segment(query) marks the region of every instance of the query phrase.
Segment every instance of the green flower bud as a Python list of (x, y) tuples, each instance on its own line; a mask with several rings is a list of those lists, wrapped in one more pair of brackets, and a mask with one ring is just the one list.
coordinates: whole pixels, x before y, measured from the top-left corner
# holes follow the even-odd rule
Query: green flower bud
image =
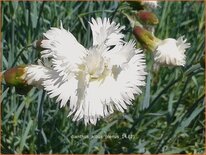
[(3, 77), (7, 85), (11, 86), (15, 86), (17, 93), (22, 94), (22, 95), (28, 93), (28, 91), (33, 87), (29, 85), (28, 85), (26, 80), (24, 80), (26, 69), (25, 71), (25, 66), (20, 66), (12, 68), (8, 69), (5, 73), (4, 71)]
[(16, 67), (8, 69), (4, 74), (4, 78), (5, 82), (9, 85), (15, 86), (24, 85), (26, 84), (26, 82), (23, 77), (25, 73), (25, 67), (23, 66), (18, 66), (20, 67)]
[(139, 11), (137, 14), (137, 16), (141, 22), (141, 23), (149, 25), (156, 25), (160, 22), (159, 21), (157, 17), (153, 12), (145, 11)]
[(157, 45), (160, 40), (157, 38), (150, 32), (143, 28), (139, 26), (135, 26), (133, 30), (133, 33), (137, 40), (138, 41), (139, 41), (142, 46), (147, 49), (151, 51), (154, 51), (155, 50)]

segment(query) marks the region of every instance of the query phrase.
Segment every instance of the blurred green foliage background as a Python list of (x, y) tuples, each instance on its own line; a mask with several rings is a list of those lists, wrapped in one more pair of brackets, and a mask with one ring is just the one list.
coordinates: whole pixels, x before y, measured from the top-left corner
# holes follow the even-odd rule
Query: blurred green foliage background
[[(2, 133), (1, 144), (2, 153), (204, 153), (204, 127), (205, 123), (204, 108), (204, 69), (200, 64), (200, 60), (204, 54), (204, 47), (205, 43), (204, 36), (204, 2), (159, 2), (160, 7), (155, 10), (160, 22), (156, 28), (155, 35), (161, 39), (168, 38), (177, 38), (184, 35), (191, 44), (191, 48), (186, 52), (187, 58), (187, 63), (185, 67), (162, 67), (158, 73), (153, 72), (151, 67), (152, 63), (151, 58), (151, 53), (146, 55), (148, 68), (147, 85), (143, 89), (143, 94), (134, 101), (134, 103), (124, 114), (117, 112), (109, 117), (98, 122), (96, 126), (86, 126), (82, 123), (71, 122), (71, 118), (67, 117), (68, 112), (68, 108), (61, 108), (41, 90), (33, 88), (27, 95), (21, 95), (17, 94), (15, 88), (9, 87), (2, 83), (1, 120), (1, 131)], [(92, 43), (92, 34), (88, 23), (92, 17), (108, 17), (123, 25), (127, 26), (124, 32), (126, 36), (125, 40), (134, 39), (129, 21), (117, 9), (121, 2), (54, 2), (2, 2), (2, 40), (3, 48), (2, 59), (3, 71), (15, 65), (36, 63), (39, 55), (38, 51), (32, 49), (31, 44), (36, 40), (42, 38), (42, 33), (47, 31), (51, 27), (59, 27), (61, 19), (65, 28), (68, 28), (81, 44), (88, 48)]]

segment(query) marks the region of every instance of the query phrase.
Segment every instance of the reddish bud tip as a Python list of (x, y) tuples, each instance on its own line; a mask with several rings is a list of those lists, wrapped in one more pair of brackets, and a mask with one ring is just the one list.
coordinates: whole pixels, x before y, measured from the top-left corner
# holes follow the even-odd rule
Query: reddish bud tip
[(159, 23), (159, 21), (157, 17), (153, 12), (145, 11), (139, 11), (137, 14), (137, 16), (142, 23), (150, 25), (155, 25)]
[(33, 43), (33, 47), (38, 50), (43, 50), (43, 48), (41, 46), (42, 39), (38, 40), (35, 40)]

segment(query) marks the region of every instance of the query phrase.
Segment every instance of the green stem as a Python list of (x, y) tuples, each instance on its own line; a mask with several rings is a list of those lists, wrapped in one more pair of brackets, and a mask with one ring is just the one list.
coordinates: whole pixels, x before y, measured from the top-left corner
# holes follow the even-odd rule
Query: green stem
[(36, 29), (35, 28), (35, 33), (33, 34), (35, 34), (33, 38), (34, 41), (36, 37), (37, 37), (40, 26), (40, 18), (42, 14), (44, 9), (45, 1), (43, 1), (40, 7), (40, 9), (38, 17)]
[[(181, 100), (186, 88), (188, 82), (190, 78), (191, 77), (188, 77), (181, 92), (180, 96), (176, 105), (174, 108), (174, 110), (170, 120), (173, 120), (174, 118), (174, 116), (179, 105)], [(164, 139), (164, 138), (167, 134), (170, 127), (170, 123), (172, 122), (169, 122), (168, 126), (167, 124), (167, 127), (164, 132), (162, 137), (164, 137), (160, 139), (162, 140), (159, 141), (157, 146), (159, 146), (156, 148), (160, 148), (159, 147), (162, 143)], [(159, 152), (159, 149), (158, 150)]]
[(85, 16), (89, 14), (98, 13), (105, 12), (109, 13), (113, 13), (113, 11), (109, 10), (100, 10), (96, 11), (93, 11), (80, 14), (77, 16), (80, 18), (83, 16)]
[(177, 82), (182, 78), (181, 75), (180, 77), (173, 81), (162, 90), (159, 94), (151, 103), (149, 107), (150, 108), (145, 109), (144, 114), (143, 114), (138, 118), (130, 129), (127, 133), (128, 134), (130, 134), (134, 129), (139, 123), (142, 119), (143, 118), (145, 113), (151, 110), (153, 106), (156, 102), (162, 95), (164, 93)]
[(11, 52), (9, 52), (9, 60), (8, 61), (10, 64), (8, 64), (8, 67), (12, 67), (10, 66), (11, 62), (13, 62), (13, 58), (15, 57), (15, 46), (16, 48), (15, 43), (15, 37), (14, 39), (15, 35), (15, 17), (13, 14), (11, 24)]
[(179, 98), (176, 105), (174, 106), (174, 110), (171, 117), (171, 120), (173, 120), (175, 116), (175, 114), (180, 103), (182, 98), (187, 86), (188, 86), (188, 83), (191, 78), (192, 77), (188, 77), (186, 80), (186, 81), (182, 90)]
[(42, 118), (43, 114), (43, 104), (45, 93), (45, 91), (43, 91), (41, 98), (41, 99), (38, 111), (38, 128), (37, 133), (38, 131), (37, 136), (37, 152), (38, 154), (41, 153), (41, 149), (42, 135), (42, 122), (43, 116)]
[(19, 53), (16, 57), (12, 64), (12, 67), (14, 67), (14, 66), (23, 52), (29, 48), (33, 46), (31, 45), (27, 45), (29, 46), (24, 47)]
[[(164, 88), (151, 103), (149, 107), (143, 111), (143, 114), (139, 116), (133, 124), (132, 126), (127, 133), (128, 134), (130, 134), (140, 122), (143, 118), (145, 114), (151, 110), (153, 106), (158, 100), (170, 87), (174, 86), (175, 82), (176, 83), (184, 77), (184, 76), (180, 76), (175, 80), (173, 81)], [(201, 70), (199, 70), (195, 72), (194, 71), (191, 73), (189, 73), (186, 75), (185, 76), (188, 76), (189, 79), (191, 76), (195, 76), (194, 75), (199, 73), (203, 71)]]
[[(188, 109), (187, 113), (185, 113), (181, 120), (182, 121), (180, 121), (175, 124), (171, 130), (169, 130), (169, 125), (167, 128), (164, 133), (163, 137), (158, 144), (156, 148), (157, 148), (156, 152), (154, 153), (159, 153), (159, 152), (163, 147), (169, 140), (173, 136), (175, 131), (176, 131), (177, 128), (188, 115), (192, 112), (194, 108), (198, 106), (199, 102), (204, 99), (205, 95), (204, 93), (189, 109)], [(164, 138), (166, 134), (167, 133), (169, 132), (167, 131), (171, 131), (166, 137), (166, 139)]]
[(120, 2), (116, 9), (115, 10), (112, 15), (111, 20), (112, 21), (118, 11), (120, 7), (120, 5), (121, 7), (123, 2)]

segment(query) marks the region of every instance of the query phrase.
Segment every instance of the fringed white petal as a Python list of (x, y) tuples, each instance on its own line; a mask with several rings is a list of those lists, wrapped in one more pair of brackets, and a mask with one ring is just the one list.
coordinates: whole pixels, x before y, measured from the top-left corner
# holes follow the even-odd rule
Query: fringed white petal
[(90, 24), (90, 26), (92, 31), (93, 39), (93, 46), (100, 45), (105, 44), (103, 45), (110, 46), (115, 45), (122, 44), (123, 40), (122, 39), (124, 36), (120, 31), (125, 28), (122, 26), (121, 28), (120, 25), (115, 23), (115, 22), (110, 23), (109, 19), (105, 18), (102, 20), (101, 18), (97, 18), (96, 21), (93, 17)]
[(138, 51), (135, 47), (135, 42), (133, 41), (131, 41), (123, 45), (118, 45), (114, 47), (114, 48), (109, 51), (105, 53), (105, 56), (110, 59), (110, 61), (111, 65), (115, 65), (120, 66), (124, 64), (129, 62), (129, 61), (139, 50)]
[(71, 99), (72, 105), (76, 103), (72, 103), (75, 102), (76, 102), (77, 98), (76, 97), (76, 92), (78, 82), (76, 78), (75, 80), (75, 76), (70, 74), (68, 77), (70, 77), (66, 80), (64, 80), (63, 77), (59, 76), (59, 73), (53, 70), (47, 73), (48, 77), (43, 83), (44, 88), (47, 92), (51, 98), (57, 97), (57, 102), (60, 102), (60, 107), (61, 107), (65, 106), (67, 102)]
[(49, 58), (50, 56), (53, 60), (52, 62), (54, 66), (62, 66), (60, 67), (53, 68), (57, 71), (60, 72), (62, 72), (62, 71), (67, 73), (68, 68), (70, 68), (70, 70), (76, 69), (76, 64), (81, 63), (81, 59), (82, 59), (86, 52), (86, 49), (80, 44), (78, 42), (74, 36), (68, 31), (66, 31), (62, 26), (59, 30), (59, 28), (50, 28), (52, 29), (43, 34), (46, 38), (45, 40), (41, 41), (41, 47), (45, 49), (41, 53), (41, 57), (46, 58), (44, 57)]
[(47, 74), (50, 70), (50, 69), (41, 65), (30, 65), (26, 67), (26, 72), (25, 77), (24, 77), (28, 84), (31, 85), (35, 86), (39, 88), (41, 88), (44, 86), (42, 85), (44, 80), (48, 78), (48, 74)]
[(186, 49), (190, 47), (190, 44), (185, 42), (187, 41), (182, 39), (184, 38), (182, 37), (181, 37), (177, 40), (170, 38), (166, 39), (161, 42), (160, 43), (157, 47), (156, 51), (154, 53), (154, 57), (155, 63), (162, 65), (183, 66), (184, 66), (186, 62), (186, 57), (185, 53)]
[(184, 36), (182, 36), (178, 38), (176, 43), (178, 48), (181, 53), (185, 53), (185, 52), (188, 47), (189, 49), (191, 45), (189, 44), (191, 43), (186, 43), (187, 41), (187, 39), (184, 39)]

